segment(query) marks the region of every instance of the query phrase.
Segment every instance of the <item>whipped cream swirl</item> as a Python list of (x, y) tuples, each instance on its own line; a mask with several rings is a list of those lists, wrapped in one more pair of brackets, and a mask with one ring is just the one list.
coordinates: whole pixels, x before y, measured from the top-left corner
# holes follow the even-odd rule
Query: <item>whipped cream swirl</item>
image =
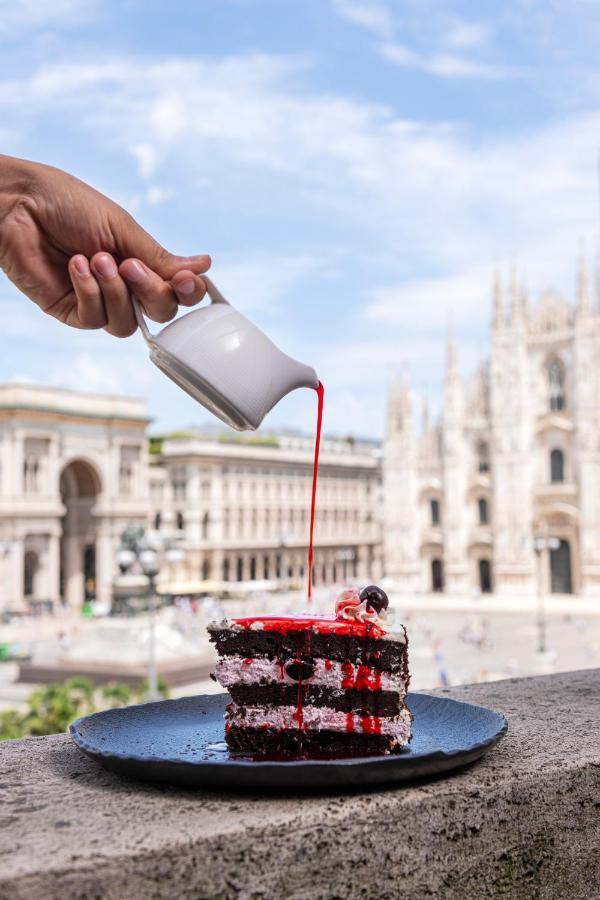
[(391, 627), (388, 623), (386, 614), (384, 610), (379, 613), (370, 606), (366, 600), (361, 600), (360, 593), (357, 589), (346, 589), (336, 601), (335, 608), (335, 613), (338, 620), (354, 621), (360, 623), (368, 623), (376, 625), (381, 629), (385, 631), (389, 631)]

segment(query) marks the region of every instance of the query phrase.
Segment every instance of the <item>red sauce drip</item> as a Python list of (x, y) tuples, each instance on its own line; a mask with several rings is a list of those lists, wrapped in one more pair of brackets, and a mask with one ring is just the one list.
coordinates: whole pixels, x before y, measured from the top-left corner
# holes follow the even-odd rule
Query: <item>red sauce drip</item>
[(354, 685), (354, 667), (352, 663), (348, 662), (341, 663), (342, 678), (342, 682), (341, 686), (343, 690), (351, 689)]
[(373, 669), (366, 665), (360, 665), (356, 675), (354, 687), (358, 690), (369, 690), (376, 691), (381, 690), (381, 671)]
[(355, 667), (352, 663), (346, 662), (341, 667), (343, 676), (341, 686), (345, 690), (354, 689), (364, 691), (376, 691), (381, 690), (381, 671), (373, 669), (364, 664)]
[(361, 729), (364, 734), (381, 734), (381, 719), (377, 716), (361, 716)]
[(309, 539), (308, 560), (308, 601), (311, 602), (312, 598), (312, 575), (314, 556), (314, 549), (313, 545), (317, 486), (319, 462), (320, 445), (323, 413), (324, 387), (320, 381), (317, 388), (318, 405), (316, 433), (315, 443), (312, 486)]
[(333, 665), (331, 660), (327, 659), (326, 661), (325, 659), (325, 669), (328, 671), (332, 669), (332, 665)]
[(354, 732), (355, 728), (354, 727), (354, 717), (353, 713), (349, 712), (346, 716), (346, 733)]
[(303, 713), (303, 692), (302, 677), (298, 677), (297, 702), (297, 706), (293, 718), (297, 722), (299, 731), (303, 729), (304, 722)]

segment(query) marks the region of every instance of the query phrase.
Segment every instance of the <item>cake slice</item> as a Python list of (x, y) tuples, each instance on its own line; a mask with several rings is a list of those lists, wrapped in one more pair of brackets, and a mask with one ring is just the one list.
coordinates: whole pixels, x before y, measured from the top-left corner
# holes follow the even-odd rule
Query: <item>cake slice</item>
[(411, 714), (404, 703), (409, 681), (406, 631), (403, 626), (392, 632), (386, 622), (387, 595), (374, 585), (360, 591), (346, 590), (337, 601), (335, 616), (255, 617), (228, 619), (207, 626), (219, 656), (214, 677), (232, 696), (226, 712), (226, 741), (231, 750), (254, 756), (356, 756), (396, 752), (411, 739)]

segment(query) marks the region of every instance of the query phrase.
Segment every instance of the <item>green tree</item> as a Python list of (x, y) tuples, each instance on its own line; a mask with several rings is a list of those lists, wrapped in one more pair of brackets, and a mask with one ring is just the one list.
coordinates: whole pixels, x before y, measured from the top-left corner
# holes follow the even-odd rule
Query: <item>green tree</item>
[[(105, 708), (114, 708), (124, 706), (132, 702), (144, 702), (148, 700), (148, 684), (146, 680), (133, 689), (126, 684), (118, 682), (112, 682), (100, 687), (95, 687), (89, 679), (76, 675), (62, 683), (48, 685), (34, 690), (28, 700), (28, 709), (24, 712), (10, 710), (0, 713), (0, 741), (65, 732), (71, 722), (80, 717)], [(169, 693), (165, 683), (159, 680), (159, 691), (163, 697), (168, 697)]]

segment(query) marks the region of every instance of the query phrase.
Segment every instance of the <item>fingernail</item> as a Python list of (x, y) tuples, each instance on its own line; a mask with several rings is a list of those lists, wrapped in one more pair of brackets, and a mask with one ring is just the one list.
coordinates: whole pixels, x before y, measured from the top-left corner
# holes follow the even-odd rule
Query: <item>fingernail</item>
[(79, 255), (72, 258), (72, 262), (76, 272), (80, 276), (85, 277), (91, 275), (88, 261), (86, 257)]
[(176, 292), (186, 295), (190, 295), (194, 293), (195, 289), (195, 285), (193, 279), (184, 279), (177, 282), (176, 287)]
[(112, 257), (109, 254), (105, 254), (98, 257), (94, 260), (94, 268), (98, 275), (107, 279), (114, 278), (118, 273), (117, 267)]
[(124, 266), (122, 270), (124, 279), (135, 283), (141, 281), (147, 277), (147, 274), (143, 266), (136, 260), (128, 260), (126, 266)]

